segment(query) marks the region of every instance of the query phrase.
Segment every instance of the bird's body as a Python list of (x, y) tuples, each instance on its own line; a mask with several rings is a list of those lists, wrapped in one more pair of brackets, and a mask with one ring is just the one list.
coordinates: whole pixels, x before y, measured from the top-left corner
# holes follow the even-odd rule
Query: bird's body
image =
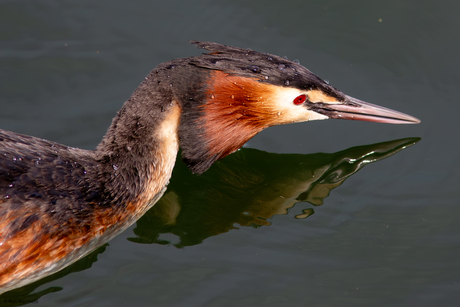
[(273, 125), (327, 118), (342, 118), (394, 123), (417, 123), (417, 119), (407, 115), (363, 102), (345, 95), (320, 79), (301, 65), (273, 55), (211, 43), (195, 43), (212, 52), (195, 57), (174, 60), (160, 65), (149, 74), (120, 110), (102, 141), (94, 151), (73, 148), (33, 137), (0, 130), (0, 293), (31, 282), (57, 271), (74, 262), (127, 228), (146, 212), (162, 195), (168, 183), (180, 145), (184, 160), (194, 172), (202, 173), (216, 161), (235, 151), (258, 132)]

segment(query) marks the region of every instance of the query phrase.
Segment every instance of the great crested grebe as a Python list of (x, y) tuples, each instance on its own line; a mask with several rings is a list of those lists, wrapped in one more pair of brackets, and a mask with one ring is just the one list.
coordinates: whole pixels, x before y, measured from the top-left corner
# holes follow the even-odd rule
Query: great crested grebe
[(208, 42), (191, 42), (211, 52), (195, 57), (177, 59), (161, 64), (150, 73), (118, 112), (106, 134), (95, 150), (82, 150), (26, 135), (0, 130), (0, 293), (32, 282), (66, 267), (117, 235), (135, 222), (161, 197), (167, 187), (180, 145), (183, 159), (194, 173), (203, 173), (216, 161), (235, 151), (260, 131), (270, 126), (305, 121), (335, 118), (391, 123), (419, 123), (418, 118), (358, 100), (342, 93), (299, 64), (277, 56)]

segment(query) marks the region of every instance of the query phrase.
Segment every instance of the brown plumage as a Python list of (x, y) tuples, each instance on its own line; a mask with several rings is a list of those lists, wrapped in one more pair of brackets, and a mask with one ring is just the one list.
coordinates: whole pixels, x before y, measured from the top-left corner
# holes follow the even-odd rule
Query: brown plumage
[(94, 151), (77, 149), (33, 137), (0, 130), (0, 293), (26, 284), (55, 272), (74, 262), (127, 228), (141, 216), (161, 197), (169, 180), (179, 147), (182, 146), (182, 157), (192, 171), (202, 173), (215, 162), (241, 147), (246, 141), (265, 128), (274, 125), (318, 119), (335, 118), (357, 119), (393, 123), (417, 123), (417, 119), (401, 113), (365, 103), (344, 94), (326, 83), (301, 65), (273, 55), (211, 43), (193, 43), (212, 52), (195, 57), (174, 60), (160, 65), (149, 74), (119, 111), (102, 141)]

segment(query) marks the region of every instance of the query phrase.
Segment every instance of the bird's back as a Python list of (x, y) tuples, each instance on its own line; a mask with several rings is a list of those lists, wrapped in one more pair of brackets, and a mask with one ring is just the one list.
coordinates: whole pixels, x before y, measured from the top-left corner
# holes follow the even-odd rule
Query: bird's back
[[(88, 228), (92, 210), (91, 206), (95, 204), (101, 205), (101, 197), (98, 193), (98, 189), (88, 179), (95, 171), (94, 152), (73, 148), (38, 138), (0, 130), (0, 286), (4, 285), (14, 273), (20, 271), (24, 274), (28, 274), (32, 271), (38, 272), (51, 262), (60, 258), (76, 244), (71, 238), (81, 236)], [(83, 235), (80, 240), (85, 240)]]

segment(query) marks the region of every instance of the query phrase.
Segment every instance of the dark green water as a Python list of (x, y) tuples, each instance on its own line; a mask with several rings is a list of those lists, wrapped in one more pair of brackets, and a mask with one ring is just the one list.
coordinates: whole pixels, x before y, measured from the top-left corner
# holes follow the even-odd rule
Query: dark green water
[(459, 121), (458, 89), (460, 78), (459, 2), (450, 1), (260, 1), (34, 1), (0, 1), (0, 128), (41, 137), (76, 147), (93, 149), (102, 137), (116, 112), (149, 71), (163, 61), (201, 53), (187, 40), (207, 40), (271, 53), (299, 60), (305, 66), (349, 95), (410, 114), (423, 120), (420, 125), (392, 125), (334, 120), (314, 122), (269, 128), (250, 140), (243, 149), (223, 160), (202, 176), (191, 175), (181, 161), (175, 168), (169, 189), (162, 200), (132, 227), (89, 256), (54, 276), (34, 284), (0, 296), (0, 303), (20, 304), (35, 301), (44, 306), (437, 306), (456, 306), (460, 298), (460, 230)]

